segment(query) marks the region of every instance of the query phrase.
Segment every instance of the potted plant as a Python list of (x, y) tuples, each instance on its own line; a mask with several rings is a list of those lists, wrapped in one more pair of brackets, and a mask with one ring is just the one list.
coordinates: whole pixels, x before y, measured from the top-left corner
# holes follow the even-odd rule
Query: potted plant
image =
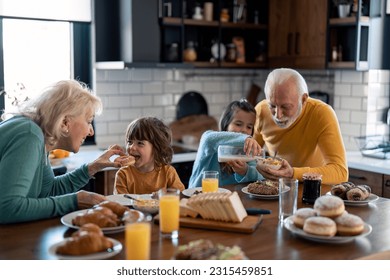
[(347, 17), (350, 15), (351, 5), (353, 4), (353, 0), (333, 0), (334, 5), (337, 7), (339, 16), (341, 18)]

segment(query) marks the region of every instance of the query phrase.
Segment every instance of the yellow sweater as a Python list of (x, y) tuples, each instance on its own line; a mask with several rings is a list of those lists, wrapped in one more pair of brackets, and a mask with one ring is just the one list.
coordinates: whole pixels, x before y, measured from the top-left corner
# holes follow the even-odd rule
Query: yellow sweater
[(308, 98), (299, 117), (292, 126), (286, 129), (279, 128), (274, 122), (272, 118), (267, 100), (262, 101), (256, 105), (257, 116), (256, 120), (254, 137), (262, 147), (265, 144), (268, 151), (272, 154), (277, 151), (279, 156), (287, 160), (294, 169), (294, 173), (293, 177), (301, 181), (303, 173), (308, 172), (316, 172), (323, 175), (322, 180), (323, 184), (333, 184), (343, 182), (348, 180), (348, 170), (345, 149), (336, 115), (333, 109), (328, 105), (316, 99)]
[(138, 171), (135, 167), (131, 166), (121, 168), (116, 174), (114, 190), (114, 194), (121, 194), (125, 193), (134, 194), (149, 194), (163, 188), (175, 188), (180, 190), (184, 190), (184, 185), (181, 181), (174, 167), (170, 165), (165, 165), (150, 172), (144, 173)]

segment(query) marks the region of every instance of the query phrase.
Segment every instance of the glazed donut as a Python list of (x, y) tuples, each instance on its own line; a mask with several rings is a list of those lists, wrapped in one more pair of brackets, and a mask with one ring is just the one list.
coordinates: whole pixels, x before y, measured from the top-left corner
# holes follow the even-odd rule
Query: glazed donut
[(310, 217), (316, 216), (317, 215), (316, 211), (312, 208), (301, 208), (297, 210), (293, 216), (293, 222), (296, 227), (303, 228), (305, 220)]
[(306, 219), (304, 223), (303, 230), (307, 233), (317, 235), (333, 237), (336, 233), (337, 231), (337, 227), (335, 221), (327, 217), (323, 217), (318, 216), (314, 217), (311, 217)]
[(321, 196), (318, 198), (316, 200), (313, 207), (316, 211), (319, 216), (321, 216), (333, 218), (340, 216), (345, 210), (344, 202), (340, 197), (328, 195), (324, 195), (326, 196)]
[(335, 223), (336, 221), (337, 230), (337, 234), (341, 236), (350, 236), (357, 235), (362, 233), (364, 229), (364, 223), (362, 219), (358, 216), (351, 214), (346, 213), (334, 219)]

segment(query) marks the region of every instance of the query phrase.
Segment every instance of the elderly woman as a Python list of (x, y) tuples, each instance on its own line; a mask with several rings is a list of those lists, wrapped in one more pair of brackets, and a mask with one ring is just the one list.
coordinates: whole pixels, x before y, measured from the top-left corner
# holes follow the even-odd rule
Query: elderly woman
[[(106, 167), (121, 167), (121, 161), (113, 162), (109, 160), (113, 154), (121, 155), (125, 154), (117, 144), (111, 147), (92, 163), (86, 164), (75, 170), (62, 176), (55, 177), (48, 159), (49, 152), (55, 149), (61, 149), (77, 153), (86, 137), (94, 134), (92, 124), (95, 114), (101, 112), (102, 106), (101, 101), (89, 91), (85, 85), (73, 80), (65, 80), (57, 83), (45, 91), (36, 99), (26, 104), (17, 114), (0, 123), (0, 224), (23, 222), (55, 217), (80, 209), (90, 207), (104, 200), (104, 196), (94, 193), (79, 190), (88, 183), (89, 179), (97, 172)], [(5, 113), (1, 119), (5, 119)]]

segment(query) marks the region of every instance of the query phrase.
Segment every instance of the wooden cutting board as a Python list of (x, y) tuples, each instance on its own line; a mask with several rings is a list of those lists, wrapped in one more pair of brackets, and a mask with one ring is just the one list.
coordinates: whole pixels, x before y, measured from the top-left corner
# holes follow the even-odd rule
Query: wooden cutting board
[[(249, 215), (240, 223), (235, 223), (207, 220), (201, 218), (181, 217), (179, 221), (180, 223), (180, 227), (185, 227), (205, 229), (225, 231), (244, 233), (251, 233), (255, 231), (260, 224), (262, 220), (262, 215)], [(159, 215), (154, 216), (154, 221), (157, 225), (159, 222)]]

